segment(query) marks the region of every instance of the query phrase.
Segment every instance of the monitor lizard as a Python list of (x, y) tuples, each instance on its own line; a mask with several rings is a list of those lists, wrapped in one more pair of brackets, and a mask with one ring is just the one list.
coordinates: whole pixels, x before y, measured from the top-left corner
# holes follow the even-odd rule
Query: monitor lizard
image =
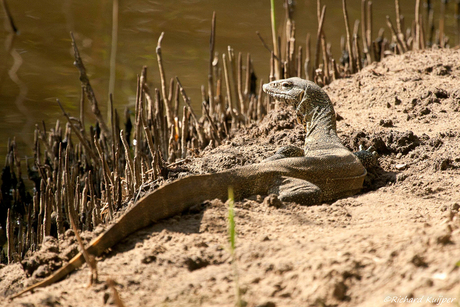
[[(303, 149), (292, 146), (288, 146), (279, 150), (271, 157), (260, 163), (236, 168), (212, 174), (192, 175), (165, 185), (143, 197), (114, 224), (91, 242), (87, 248), (89, 254), (98, 256), (130, 234), (159, 220), (179, 214), (191, 207), (204, 201), (217, 198), (225, 201), (228, 196), (228, 187), (233, 187), (236, 199), (257, 195), (277, 194), (281, 201), (294, 202), (304, 205), (313, 205), (353, 195), (361, 190), (366, 171), (360, 160), (374, 155), (367, 151), (360, 151), (358, 155), (353, 154), (341, 143), (336, 131), (336, 120), (333, 106), (327, 94), (315, 83), (298, 78), (290, 78), (264, 84), (263, 89), (267, 94), (294, 107), (298, 120), (306, 129), (305, 145)], [(62, 279), (86, 261), (80, 252), (65, 265), (52, 275), (12, 296), (14, 298), (39, 287), (45, 287)]]

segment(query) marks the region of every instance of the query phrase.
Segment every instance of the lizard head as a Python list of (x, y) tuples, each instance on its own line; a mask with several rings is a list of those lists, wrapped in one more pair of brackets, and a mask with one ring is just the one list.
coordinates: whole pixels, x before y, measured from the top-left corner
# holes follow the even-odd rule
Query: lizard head
[(263, 91), (278, 100), (294, 106), (297, 104), (295, 103), (302, 100), (307, 85), (307, 81), (300, 78), (295, 77), (293, 78), (273, 81), (269, 83), (263, 85)]
[(304, 125), (309, 132), (314, 131), (319, 126), (326, 128), (326, 130), (331, 129), (335, 131), (336, 127), (335, 121), (335, 113), (331, 102), (327, 94), (323, 89), (313, 82), (296, 77), (286, 79), (273, 81), (263, 85), (264, 92), (278, 100), (286, 103), (294, 108), (299, 122)]
[(318, 85), (313, 82), (296, 77), (286, 79), (273, 81), (263, 85), (264, 92), (273, 97), (279, 101), (287, 103), (289, 105), (293, 106), (297, 113), (300, 113), (304, 115), (308, 112), (316, 108), (324, 109), (328, 109), (332, 107), (330, 100), (326, 93)]

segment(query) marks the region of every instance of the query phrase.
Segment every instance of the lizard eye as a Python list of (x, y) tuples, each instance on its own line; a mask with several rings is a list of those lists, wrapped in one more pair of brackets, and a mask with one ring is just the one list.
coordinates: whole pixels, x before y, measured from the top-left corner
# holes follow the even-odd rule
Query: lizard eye
[(288, 89), (292, 88), (292, 83), (290, 82), (283, 82), (281, 85), (283, 88)]

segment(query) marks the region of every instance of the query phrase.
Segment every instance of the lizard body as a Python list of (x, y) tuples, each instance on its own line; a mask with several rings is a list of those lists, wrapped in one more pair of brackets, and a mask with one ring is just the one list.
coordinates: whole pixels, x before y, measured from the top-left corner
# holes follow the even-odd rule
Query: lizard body
[[(272, 157), (260, 163), (236, 168), (213, 174), (192, 175), (163, 186), (142, 198), (120, 218), (118, 222), (112, 225), (103, 233), (91, 242), (87, 248), (89, 254), (98, 256), (130, 234), (159, 220), (177, 215), (189, 208), (206, 200), (218, 198), (225, 201), (228, 196), (228, 187), (232, 185), (236, 199), (257, 195), (277, 194), (280, 200), (296, 202), (303, 205), (312, 205), (352, 195), (361, 190), (366, 171), (356, 156), (343, 146), (337, 135), (334, 109), (326, 93), (318, 86), (312, 82), (297, 78), (291, 78), (265, 84), (263, 88), (266, 93), (293, 106), (296, 111), (299, 122), (305, 126), (306, 132), (305, 148), (301, 149), (291, 146), (281, 149)], [(52, 275), (14, 295), (13, 298), (39, 287), (44, 287), (60, 280), (83, 264), (85, 260), (80, 252), (67, 264)]]

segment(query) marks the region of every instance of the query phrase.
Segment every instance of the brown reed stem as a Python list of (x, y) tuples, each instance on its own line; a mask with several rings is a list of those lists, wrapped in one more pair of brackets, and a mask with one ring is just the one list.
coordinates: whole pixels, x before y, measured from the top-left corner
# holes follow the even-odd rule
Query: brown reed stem
[(321, 44), (323, 56), (323, 68), (326, 81), (325, 83), (328, 84), (330, 83), (330, 79), (329, 62), (329, 57), (327, 51), (326, 40), (325, 36), (324, 31), (322, 31), (321, 38)]
[(303, 51), (302, 46), (300, 46), (298, 47), (297, 60), (297, 66), (296, 68), (297, 74), (296, 76), (300, 78), (302, 78), (303, 74), (302, 70), (303, 58)]
[(397, 33), (398, 35), (403, 34), (402, 28), (401, 25), (401, 20), (400, 11), (399, 0), (395, 0), (395, 4), (396, 20), (396, 25)]
[(413, 47), (414, 50), (418, 50), (421, 49), (420, 42), (421, 33), (420, 28), (420, 21), (421, 23), (420, 14), (420, 0), (416, 0), (415, 9), (415, 39)]
[(85, 247), (83, 242), (80, 236), (74, 217), (76, 214), (73, 209), (72, 206), (69, 206), (70, 210), (69, 214), (71, 225), (78, 243), (80, 247), (81, 252), (87, 264), (90, 266), (91, 272), (90, 278), (89, 285), (91, 285), (96, 282), (97, 282), (98, 278), (97, 267), (97, 263), (95, 257), (89, 254)]
[(187, 148), (188, 128), (188, 111), (186, 106), (184, 106), (183, 109), (182, 127), (180, 128), (182, 129), (181, 134), (181, 158), (184, 159), (186, 158), (187, 154)]
[[(370, 50), (373, 44), (372, 40), (373, 22), (372, 5), (372, 1), (368, 1), (367, 8), (367, 30), (366, 28), (367, 42)], [(375, 60), (375, 56), (374, 54), (374, 58)]]
[(342, 0), (342, 4), (344, 19), (346, 31), (346, 35), (347, 39), (346, 38), (347, 44), (347, 48), (349, 55), (349, 63), (350, 67), (349, 68), (351, 73), (355, 73), (355, 61), (353, 55), (352, 42), (350, 30), (349, 26), (348, 15), (346, 4), (346, 0)]
[(274, 78), (276, 79), (280, 79), (281, 77), (281, 64), (280, 57), (278, 40), (276, 32), (275, 10), (274, 5), (274, 0), (271, 0), (271, 24), (272, 40), (273, 44), (274, 66)]
[(251, 57), (249, 53), (247, 54), (246, 63), (246, 72), (245, 85), (244, 94), (246, 100), (249, 96), (250, 86), (251, 80), (252, 66)]
[(66, 117), (68, 122), (71, 126), (72, 128), (72, 132), (73, 130), (80, 141), (80, 142), (85, 148), (88, 154), (89, 154), (96, 164), (98, 164), (98, 160), (96, 155), (92, 149), (93, 148), (89, 147), (88, 143), (84, 137), (81, 133), (81, 131), (75, 127), (75, 126), (69, 116), (65, 111), (59, 99), (57, 99), (57, 103), (58, 103), (62, 111), (64, 116)]
[(215, 111), (214, 91), (213, 68), (214, 52), (215, 44), (216, 22), (216, 13), (217, 12), (213, 11), (211, 27), (211, 31), (209, 49), (210, 47), (209, 61), (208, 82), (208, 96), (210, 108), (210, 114), (213, 115)]
[(91, 104), (92, 111), (100, 125), (102, 131), (105, 136), (110, 140), (110, 132), (103, 118), (98, 106), (98, 103), (88, 77), (86, 73), (86, 69), (81, 58), (72, 32), (70, 32), (73, 47), (75, 60), (74, 64), (78, 69), (80, 73), (80, 79), (81, 85), (84, 89), (84, 91), (88, 100)]
[(366, 12), (366, 6), (367, 0), (362, 0), (361, 3), (361, 29), (363, 45), (363, 51), (366, 57), (367, 63), (368, 65), (372, 62), (370, 50), (370, 43), (371, 43), (368, 39), (367, 30), (368, 32), (368, 17)]
[(305, 76), (306, 79), (309, 80), (313, 78), (313, 70), (310, 70), (311, 57), (310, 46), (311, 45), (310, 43), (311, 37), (310, 33), (307, 33), (306, 38), (306, 51), (304, 68)]
[(445, 46), (445, 37), (444, 33), (445, 27), (445, 1), (443, 0), (441, 0), (440, 6), (440, 10), (439, 29), (439, 46), (442, 48), (446, 47)]
[(230, 69), (230, 73), (231, 79), (229, 80), (230, 82), (230, 89), (233, 94), (232, 97), (234, 97), (234, 102), (235, 108), (237, 111), (238, 115), (241, 115), (241, 107), (242, 101), (239, 101), (239, 97), (236, 85), (237, 83), (236, 71), (235, 62), (234, 50), (229, 46), (228, 47), (228, 62)]
[(161, 45), (162, 40), (164, 36), (164, 32), (162, 32), (158, 40), (158, 43), (156, 48), (157, 60), (159, 69), (161, 85), (162, 95), (164, 103), (166, 109), (166, 113), (168, 125), (168, 127), (172, 125), (174, 123), (173, 121), (173, 117), (171, 107), (171, 103), (168, 99), (169, 96), (166, 83), (166, 79), (164, 69), (162, 58)]
[(397, 33), (391, 21), (389, 16), (387, 14), (386, 18), (387, 26), (389, 27), (393, 37), (397, 44), (401, 54), (407, 52), (407, 46), (404, 44), (403, 43)]
[(181, 92), (182, 97), (188, 108), (194, 121), (194, 124), (197, 131), (198, 137), (200, 144), (200, 146), (204, 148), (205, 144), (205, 140), (203, 128), (197, 118), (196, 114), (195, 114), (191, 105), (190, 99), (186, 94), (185, 90), (182, 86), (178, 77), (176, 75), (176, 81), (180, 89), (180, 94)]
[[(129, 146), (126, 140), (125, 132), (122, 129), (120, 132), (120, 137), (122, 141), (122, 143), (124, 147), (125, 153), (125, 157), (127, 161), (126, 165), (127, 171), (128, 169), (129, 174), (126, 174), (126, 177), (130, 176), (129, 177), (134, 180), (135, 177), (134, 172), (134, 163), (132, 158), (129, 152)], [(133, 191), (134, 193), (133, 186), (134, 188), (133, 182), (127, 179), (127, 181), (129, 196), (132, 196)]]
[(240, 109), (242, 114), (246, 113), (245, 103), (245, 99), (242, 86), (243, 86), (243, 65), (242, 54), (240, 51), (238, 54), (237, 73), (237, 91), (240, 103)]
[(355, 65), (356, 65), (357, 70), (359, 71), (362, 69), (361, 64), (361, 55), (359, 47), (358, 40), (359, 25), (360, 21), (359, 20), (355, 20), (355, 22), (353, 34), (353, 50), (354, 54), (353, 56), (356, 61)]
[(14, 231), (13, 226), (14, 228), (14, 223), (11, 210), (9, 207), (7, 210), (6, 233), (8, 245), (8, 249), (7, 254), (8, 264), (14, 263), (13, 262), (13, 258), (15, 244), (14, 246)]
[(323, 6), (321, 14), (318, 21), (318, 25), (317, 36), (315, 56), (315, 65), (313, 68), (314, 72), (319, 66), (320, 48), (321, 40), (321, 36), (322, 28), (324, 23), (324, 19), (326, 10), (326, 6)]
[(232, 128), (235, 129), (236, 127), (236, 117), (233, 110), (233, 102), (232, 98), (230, 84), (230, 80), (227, 65), (226, 55), (222, 54), (223, 63), (224, 71), (224, 75), (225, 79), (226, 87), (227, 98), (229, 106), (229, 110), (232, 118)]

